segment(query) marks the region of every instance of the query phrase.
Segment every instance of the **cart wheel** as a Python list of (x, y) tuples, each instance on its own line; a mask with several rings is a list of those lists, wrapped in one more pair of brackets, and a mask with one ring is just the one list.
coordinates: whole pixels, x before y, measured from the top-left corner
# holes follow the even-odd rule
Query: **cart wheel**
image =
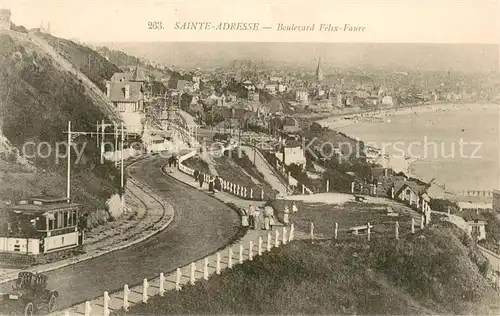
[(28, 302), (25, 306), (24, 313), (25, 316), (33, 316), (34, 314), (34, 304), (32, 302)]
[(52, 293), (48, 303), (48, 310), (49, 312), (53, 312), (54, 311), (56, 307), (57, 297), (54, 293)]

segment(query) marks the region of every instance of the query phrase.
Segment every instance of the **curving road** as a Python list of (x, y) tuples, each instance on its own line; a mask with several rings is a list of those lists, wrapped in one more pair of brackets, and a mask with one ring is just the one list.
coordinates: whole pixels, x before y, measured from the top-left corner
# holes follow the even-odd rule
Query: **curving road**
[[(234, 240), (240, 230), (240, 224), (239, 217), (235, 211), (216, 199), (162, 173), (160, 169), (165, 162), (165, 158), (151, 157), (137, 163), (129, 169), (134, 178), (144, 184), (163, 197), (173, 206), (175, 213), (174, 220), (165, 230), (145, 241), (129, 248), (103, 255), (97, 258), (46, 273), (49, 277), (48, 288), (58, 290), (60, 294), (58, 309), (62, 309), (101, 295), (105, 290), (112, 291), (122, 289), (124, 284), (132, 285), (141, 283), (143, 278), (155, 277), (161, 272), (169, 272), (206, 256), (218, 250)], [(10, 288), (13, 283), (1, 284), (1, 291)]]

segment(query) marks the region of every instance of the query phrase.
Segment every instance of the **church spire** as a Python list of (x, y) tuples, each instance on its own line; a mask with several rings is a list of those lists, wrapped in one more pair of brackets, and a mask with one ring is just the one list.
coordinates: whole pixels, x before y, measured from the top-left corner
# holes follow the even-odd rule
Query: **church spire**
[(318, 81), (322, 81), (323, 79), (323, 73), (321, 67), (321, 56), (319, 56), (318, 62), (316, 70), (316, 80)]

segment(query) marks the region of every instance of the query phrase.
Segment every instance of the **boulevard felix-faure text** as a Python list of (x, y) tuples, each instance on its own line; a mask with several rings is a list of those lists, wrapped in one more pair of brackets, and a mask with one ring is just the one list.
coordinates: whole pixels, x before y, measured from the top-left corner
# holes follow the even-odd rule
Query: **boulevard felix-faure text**
[[(305, 25), (290, 24), (278, 23), (274, 25), (264, 25), (260, 23), (236, 22), (222, 22), (192, 21), (178, 21), (174, 23), (174, 30), (195, 31), (249, 31), (272, 30), (283, 32), (362, 32), (366, 31), (366, 26), (346, 23), (320, 23)], [(163, 29), (163, 24), (160, 22), (148, 22), (148, 29)]]

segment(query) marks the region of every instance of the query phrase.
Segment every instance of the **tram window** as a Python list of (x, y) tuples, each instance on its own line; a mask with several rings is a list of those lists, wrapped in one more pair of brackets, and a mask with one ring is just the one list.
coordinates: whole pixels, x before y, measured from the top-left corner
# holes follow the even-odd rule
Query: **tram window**
[(53, 230), (54, 229), (54, 225), (55, 221), (54, 219), (50, 219), (49, 217), (49, 230)]
[(78, 213), (75, 209), (73, 212), (73, 225), (76, 226), (78, 225)]
[(58, 221), (57, 226), (59, 228), (63, 228), (64, 226), (64, 220), (63, 215), (62, 213), (58, 213), (58, 219), (57, 223)]
[(46, 218), (44, 217), (37, 217), (36, 220), (36, 226), (37, 230), (46, 230)]
[(69, 226), (68, 223), (68, 213), (69, 212), (65, 211), (63, 213), (63, 227), (67, 227)]
[(66, 226), (73, 226), (73, 211), (68, 211), (68, 222), (67, 220), (68, 225)]

